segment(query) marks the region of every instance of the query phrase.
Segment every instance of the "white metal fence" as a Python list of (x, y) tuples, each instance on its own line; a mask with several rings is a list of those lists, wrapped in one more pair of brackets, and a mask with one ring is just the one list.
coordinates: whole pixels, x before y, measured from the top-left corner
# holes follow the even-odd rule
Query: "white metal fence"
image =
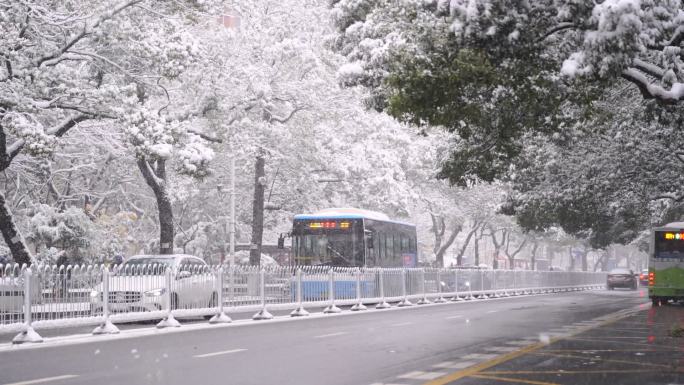
[(606, 273), (501, 270), (369, 268), (291, 267), (260, 268), (255, 266), (183, 266), (173, 270), (161, 265), (144, 265), (122, 269), (100, 265), (80, 266), (59, 266), (37, 265), (30, 267), (14, 265), (0, 266), (0, 332), (18, 330), (17, 343), (41, 339), (32, 327), (44, 328), (77, 325), (99, 324), (94, 333), (109, 333), (118, 331), (113, 324), (118, 322), (163, 319), (158, 326), (178, 326), (175, 316), (213, 316), (212, 322), (231, 322), (225, 311), (257, 311), (253, 319), (267, 319), (272, 317), (268, 310), (294, 310), (291, 316), (306, 315), (306, 307), (325, 307), (325, 312), (339, 312), (342, 305), (353, 305), (352, 310), (361, 310), (372, 303), (378, 308), (389, 307), (391, 303), (402, 306), (450, 300), (458, 301), (598, 288), (605, 285)]

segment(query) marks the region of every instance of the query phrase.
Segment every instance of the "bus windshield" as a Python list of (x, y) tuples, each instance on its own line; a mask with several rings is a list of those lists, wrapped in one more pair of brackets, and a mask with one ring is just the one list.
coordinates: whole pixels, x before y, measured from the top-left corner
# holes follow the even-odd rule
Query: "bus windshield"
[(684, 236), (680, 232), (664, 231), (657, 231), (655, 234), (654, 257), (660, 259), (684, 259)]
[(358, 265), (357, 256), (361, 250), (360, 244), (354, 233), (332, 233), (295, 235), (294, 240), (295, 258), (298, 264), (309, 265), (353, 266)]

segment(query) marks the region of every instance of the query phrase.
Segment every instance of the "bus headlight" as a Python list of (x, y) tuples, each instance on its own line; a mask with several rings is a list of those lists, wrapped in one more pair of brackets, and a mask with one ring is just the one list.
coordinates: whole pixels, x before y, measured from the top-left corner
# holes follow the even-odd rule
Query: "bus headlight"
[(158, 288), (160, 289), (156, 289), (144, 292), (145, 296), (150, 297), (158, 297), (162, 295), (166, 292), (166, 289), (164, 288)]

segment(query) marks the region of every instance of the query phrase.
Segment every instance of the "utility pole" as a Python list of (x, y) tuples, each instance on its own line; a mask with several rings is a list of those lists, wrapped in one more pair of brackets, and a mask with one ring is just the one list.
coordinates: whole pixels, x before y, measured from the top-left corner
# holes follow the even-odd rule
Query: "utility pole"
[(259, 265), (260, 263), (262, 240), (263, 234), (264, 212), (264, 198), (265, 190), (264, 186), (265, 170), (265, 157), (261, 154), (256, 157), (255, 170), (254, 197), (253, 202), (253, 212), (252, 235), (250, 250), (250, 265)]
[(229, 260), (230, 266), (235, 266), (235, 229), (236, 225), (235, 216), (235, 198), (236, 194), (235, 185), (235, 156), (233, 152), (230, 159), (230, 214), (229, 235), (230, 247), (229, 256)]

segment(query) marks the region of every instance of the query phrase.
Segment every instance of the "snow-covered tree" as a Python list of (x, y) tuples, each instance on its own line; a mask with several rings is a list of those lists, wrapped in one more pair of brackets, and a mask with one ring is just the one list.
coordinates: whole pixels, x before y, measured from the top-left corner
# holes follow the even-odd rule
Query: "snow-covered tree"
[[(208, 6), (209, 1), (200, 5), (193, 1), (159, 3), (145, 0), (97, 1), (81, 0), (53, 1), (20, 0), (0, 4), (0, 59), (3, 64), (0, 68), (0, 171), (7, 170), (18, 155), (44, 156), (52, 152), (56, 143), (79, 123), (91, 121), (108, 121), (112, 130), (120, 126), (126, 131), (140, 161), (142, 171), (153, 176), (145, 179), (160, 189), (163, 181), (164, 167), (171, 146), (182, 141), (184, 125), (168, 114), (167, 86), (182, 73), (197, 53), (195, 41), (187, 29), (188, 21)], [(4, 197), (0, 194), (0, 229), (16, 261), (29, 263), (30, 257), (22, 237), (12, 218)], [(203, 156), (197, 156), (191, 139), (183, 156), (192, 160), (180, 164), (183, 172), (196, 172), (195, 163), (204, 161)]]

